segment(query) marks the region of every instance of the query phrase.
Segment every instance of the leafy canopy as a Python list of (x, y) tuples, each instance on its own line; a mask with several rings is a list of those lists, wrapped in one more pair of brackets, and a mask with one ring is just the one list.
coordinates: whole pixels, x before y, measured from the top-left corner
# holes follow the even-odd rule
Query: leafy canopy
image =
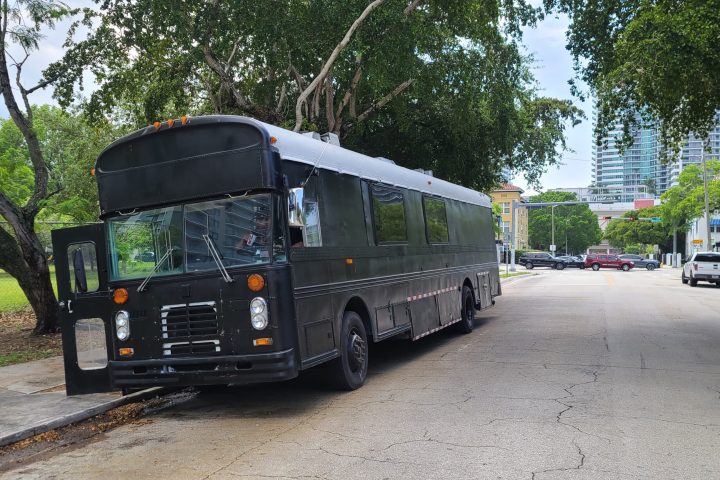
[[(437, 175), (482, 190), (496, 185), (502, 165), (525, 173), (530, 183), (536, 183), (547, 167), (556, 163), (564, 144), (564, 129), (579, 122), (583, 113), (569, 102), (537, 96), (528, 58), (519, 53), (520, 27), (533, 24), (541, 13), (523, 0), (438, 0), (383, 0), (360, 25), (323, 80), (302, 105), (303, 129), (338, 132), (347, 146), (372, 154), (390, 157), (405, 166), (432, 169)], [(247, 0), (158, 2), (153, 0), (106, 0), (99, 5), (98, 26), (84, 42), (72, 42), (64, 58), (45, 72), (60, 79), (55, 94), (64, 106), (80, 99), (78, 91), (88, 68), (99, 87), (81, 102), (91, 119), (109, 114), (138, 126), (180, 114), (244, 114), (287, 127), (295, 125), (295, 104), (302, 91), (317, 77), (329, 55), (370, 2), (366, 0), (300, 2), (295, 0), (278, 0), (271, 3)]]
[[(558, 252), (564, 251), (566, 243), (568, 253), (582, 253), (590, 246), (600, 243), (602, 236), (597, 217), (590, 209), (588, 205), (562, 205), (554, 208), (555, 240)], [(532, 247), (547, 250), (552, 242), (552, 207), (537, 208), (529, 211), (528, 225), (529, 241)], [(530, 202), (554, 202), (577, 201), (576, 195), (568, 192), (556, 192), (550, 191), (531, 197)]]
[[(720, 37), (720, 0), (545, 0), (546, 10), (567, 13), (571, 21), (567, 37), (567, 46), (574, 58), (575, 70), (597, 96), (599, 108), (596, 133), (600, 139), (617, 120), (623, 123), (625, 132), (623, 144), (629, 146), (632, 140), (630, 130), (633, 125), (659, 120), (661, 141), (676, 152), (690, 131), (704, 138), (714, 124), (720, 105), (720, 49), (717, 42)], [(634, 117), (638, 110), (642, 118)]]

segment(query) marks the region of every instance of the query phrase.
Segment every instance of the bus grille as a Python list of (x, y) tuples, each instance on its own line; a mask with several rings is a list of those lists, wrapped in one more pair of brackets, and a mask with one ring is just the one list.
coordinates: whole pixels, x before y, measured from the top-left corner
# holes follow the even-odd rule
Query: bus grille
[(219, 335), (218, 328), (217, 313), (215, 302), (200, 302), (180, 305), (169, 305), (161, 307), (162, 333), (163, 339), (189, 338), (213, 336)]
[(210, 341), (181, 342), (163, 343), (163, 355), (168, 356), (208, 355), (209, 354), (215, 354), (220, 352), (219, 340), (208, 340)]

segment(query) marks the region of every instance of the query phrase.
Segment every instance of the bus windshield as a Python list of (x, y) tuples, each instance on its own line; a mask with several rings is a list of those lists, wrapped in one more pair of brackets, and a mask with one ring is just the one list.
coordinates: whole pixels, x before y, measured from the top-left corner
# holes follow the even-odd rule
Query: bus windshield
[[(268, 194), (259, 194), (162, 208), (112, 218), (108, 220), (110, 263), (110, 275), (112, 280), (144, 278), (155, 270), (154, 276), (164, 276), (182, 273), (217, 270), (218, 267), (209, 250), (208, 240), (213, 243), (225, 268), (269, 263), (274, 256), (276, 261), (284, 259), (284, 247), (281, 234), (272, 236), (273, 217), (272, 196)], [(281, 232), (278, 225), (276, 231)]]

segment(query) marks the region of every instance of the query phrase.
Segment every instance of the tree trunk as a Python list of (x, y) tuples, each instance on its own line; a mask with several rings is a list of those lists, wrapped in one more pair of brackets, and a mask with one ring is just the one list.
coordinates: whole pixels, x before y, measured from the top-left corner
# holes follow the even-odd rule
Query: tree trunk
[(0, 267), (17, 280), (20, 287), (26, 296), (36, 317), (36, 325), (32, 333), (36, 335), (57, 331), (59, 326), (59, 320), (57, 302), (52, 286), (48, 264), (41, 244), (33, 229), (23, 225), (25, 231), (23, 237), (31, 241), (30, 245), (20, 246), (18, 241), (6, 231), (0, 228)]

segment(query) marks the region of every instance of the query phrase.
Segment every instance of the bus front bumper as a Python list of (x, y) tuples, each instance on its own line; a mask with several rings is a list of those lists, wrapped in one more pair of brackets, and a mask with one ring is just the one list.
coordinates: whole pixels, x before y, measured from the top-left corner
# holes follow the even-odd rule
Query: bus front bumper
[(284, 351), (249, 355), (190, 357), (119, 361), (109, 361), (109, 369), (113, 388), (147, 388), (155, 386), (183, 386), (225, 384), (243, 384), (280, 381), (294, 378), (299, 374), (294, 349), (289, 349)]

